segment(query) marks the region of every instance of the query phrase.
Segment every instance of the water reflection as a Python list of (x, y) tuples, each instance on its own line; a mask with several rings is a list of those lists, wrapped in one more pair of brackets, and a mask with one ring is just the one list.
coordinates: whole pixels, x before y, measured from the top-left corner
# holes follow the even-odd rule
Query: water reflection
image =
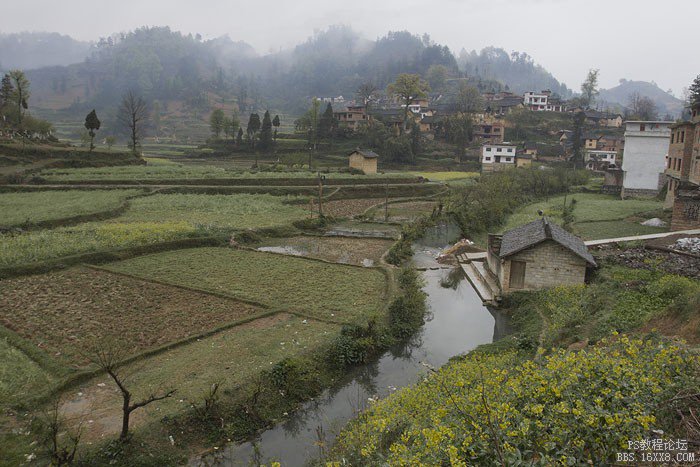
[[(323, 392), (320, 396), (304, 405), (278, 426), (262, 433), (254, 442), (227, 446), (215, 455), (202, 460), (200, 465), (246, 466), (281, 460), (285, 466), (300, 466), (322, 454), (345, 424), (368, 406), (370, 399), (385, 397), (397, 389), (418, 382), (426, 373), (425, 362), (433, 367), (442, 366), (452, 357), (504, 336), (508, 331), (507, 319), (496, 310), (487, 309), (467, 281), (450, 270), (441, 269), (422, 272), (425, 282), (424, 290), (427, 294), (432, 317), (411, 341), (388, 351), (376, 361), (353, 370), (336, 386)], [(445, 281), (450, 281), (450, 287), (444, 288)]]

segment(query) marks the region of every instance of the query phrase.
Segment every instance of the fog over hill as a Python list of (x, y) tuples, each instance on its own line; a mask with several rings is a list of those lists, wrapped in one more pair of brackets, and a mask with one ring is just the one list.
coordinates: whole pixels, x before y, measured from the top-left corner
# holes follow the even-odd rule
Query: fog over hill
[(91, 42), (79, 41), (68, 36), (52, 32), (20, 32), (22, 33), (6, 34), (0, 33), (0, 70), (4, 70), (17, 68), (22, 69), (31, 69), (48, 66), (66, 65), (81, 62), (88, 56), (93, 45)]
[(660, 89), (655, 82), (639, 81), (621, 79), (619, 85), (609, 89), (605, 89), (601, 90), (598, 98), (599, 104), (604, 107), (607, 105), (626, 107), (630, 106), (630, 99), (633, 94), (637, 93), (641, 96), (648, 97), (655, 103), (660, 117), (668, 114), (675, 118), (682, 112), (684, 104), (682, 100), (677, 98), (668, 92)]

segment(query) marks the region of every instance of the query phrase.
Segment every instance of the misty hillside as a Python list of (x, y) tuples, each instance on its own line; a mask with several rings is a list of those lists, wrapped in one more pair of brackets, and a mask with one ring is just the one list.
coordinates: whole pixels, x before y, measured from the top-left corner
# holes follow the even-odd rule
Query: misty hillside
[(660, 88), (654, 82), (636, 81), (621, 79), (619, 85), (606, 90), (601, 90), (598, 99), (599, 105), (618, 105), (622, 107), (628, 107), (630, 102), (630, 97), (635, 93), (649, 98), (656, 104), (660, 118), (669, 113), (673, 117), (679, 116), (683, 109), (683, 101), (677, 98)]
[(40, 108), (56, 110), (71, 108), (77, 112), (93, 107), (109, 111), (118, 105), (119, 95), (131, 88), (151, 100), (174, 103), (170, 108), (209, 111), (214, 105), (229, 106), (235, 102), (242, 111), (267, 107), (298, 113), (308, 106), (308, 97), (353, 96), (360, 83), (371, 81), (382, 90), (401, 73), (417, 73), (426, 77), (437, 69), (447, 79), (467, 76), (484, 91), (507, 86), (517, 92), (548, 88), (566, 98), (571, 92), (525, 53), (508, 54), (505, 50), (490, 47), (479, 52), (461, 53), (459, 61), (448, 47), (434, 42), (426, 35), (418, 35), (405, 31), (391, 32), (375, 41), (366, 40), (348, 26), (332, 26), (293, 48), (260, 56), (246, 42), (235, 42), (227, 37), (207, 40), (173, 31), (166, 27), (140, 28), (127, 34), (114, 35), (96, 44), (87, 60), (69, 66), (45, 68), (28, 73), (33, 89), (33, 104)]
[(56, 33), (40, 32), (21, 32), (23, 33), (5, 34), (0, 33), (0, 70), (19, 69), (31, 69), (50, 66), (65, 65), (81, 62), (89, 55), (92, 44), (87, 42), (78, 41), (68, 36)]

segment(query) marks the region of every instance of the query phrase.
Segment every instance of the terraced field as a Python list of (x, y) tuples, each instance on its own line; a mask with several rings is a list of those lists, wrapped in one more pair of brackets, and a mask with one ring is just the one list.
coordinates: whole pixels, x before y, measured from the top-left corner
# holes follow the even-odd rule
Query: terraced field
[(387, 284), (384, 274), (380, 270), (333, 264), (270, 253), (221, 248), (198, 248), (143, 256), (108, 265), (109, 270), (130, 274), (138, 277), (198, 288), (202, 290), (223, 293), (234, 297), (283, 308), (336, 322), (350, 322), (379, 314), (383, 308)]

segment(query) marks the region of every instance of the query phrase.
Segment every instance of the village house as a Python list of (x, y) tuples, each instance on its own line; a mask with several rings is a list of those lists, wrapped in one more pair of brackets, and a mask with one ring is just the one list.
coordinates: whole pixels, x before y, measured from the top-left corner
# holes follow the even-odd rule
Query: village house
[(547, 219), (543, 217), (537, 220), (508, 231), (501, 235), (489, 234), (485, 267), (490, 275), (495, 278), (501, 293), (506, 294), (512, 291), (523, 290), (532, 290), (563, 285), (584, 284), (588, 269), (596, 267), (596, 263), (583, 241)]
[(499, 99), (495, 99), (486, 102), (486, 113), (497, 115), (503, 115), (507, 114), (516, 108), (523, 108), (523, 98), (518, 96), (513, 96), (511, 97), (504, 97)]
[(517, 145), (505, 142), (498, 144), (484, 144), (482, 147), (481, 166), (482, 172), (492, 172), (509, 168), (516, 167), (516, 161)]
[(523, 103), (528, 110), (537, 111), (543, 111), (564, 112), (564, 106), (558, 98), (552, 98), (550, 90), (545, 90), (538, 93), (533, 91), (525, 92), (523, 98)]
[(480, 142), (495, 144), (503, 143), (505, 128), (502, 122), (498, 121), (494, 121), (491, 123), (484, 122), (475, 124), (473, 128), (473, 132), (474, 140)]
[(666, 162), (666, 155), (668, 151), (672, 122), (664, 121), (627, 121), (625, 129), (625, 144), (622, 163), (623, 177), (623, 184), (621, 192), (622, 199), (629, 196), (656, 196), (665, 183), (665, 177), (664, 173)]
[(587, 170), (600, 171), (605, 170), (610, 167), (615, 167), (617, 154), (616, 151), (594, 150), (588, 150), (585, 155), (584, 161), (585, 161)]
[(349, 168), (363, 171), (365, 175), (376, 174), (377, 170), (378, 155), (372, 151), (368, 150), (362, 150), (359, 147), (349, 154)]
[(595, 150), (599, 148), (599, 143), (601, 136), (590, 133), (588, 133), (583, 136), (584, 144), (584, 148), (587, 150)]
[(671, 131), (670, 142), (666, 162), (666, 167), (664, 172), (667, 178), (667, 193), (665, 198), (664, 207), (669, 208), (673, 206), (674, 201), (678, 187), (684, 181), (688, 181), (689, 177), (693, 153), (694, 133), (696, 124), (690, 121), (686, 121), (675, 124), (671, 127)]
[[(680, 159), (676, 164), (681, 169), (671, 173), (666, 174), (671, 177), (669, 185), (669, 191), (673, 190), (673, 196), (671, 230), (678, 230), (700, 228), (700, 103), (696, 103), (691, 109), (691, 119), (690, 124), (680, 124), (674, 126), (669, 151), (669, 158)], [(671, 180), (674, 184), (673, 188), (670, 187)], [(681, 136), (679, 142), (679, 131)]]
[(622, 115), (608, 112), (603, 112), (596, 110), (590, 109), (584, 110), (585, 117), (585, 121), (599, 126), (617, 128), (621, 127), (623, 123)]
[(359, 123), (367, 120), (367, 117), (364, 105), (351, 105), (340, 111), (334, 111), (333, 114), (340, 127), (347, 127), (354, 131), (356, 130)]
[(598, 149), (608, 151), (621, 152), (624, 147), (624, 140), (622, 137), (610, 135), (602, 135), (598, 140)]
[(532, 156), (534, 158), (532, 159), (537, 159), (538, 154), (538, 150), (537, 143), (533, 142), (525, 142), (524, 145), (523, 154)]

